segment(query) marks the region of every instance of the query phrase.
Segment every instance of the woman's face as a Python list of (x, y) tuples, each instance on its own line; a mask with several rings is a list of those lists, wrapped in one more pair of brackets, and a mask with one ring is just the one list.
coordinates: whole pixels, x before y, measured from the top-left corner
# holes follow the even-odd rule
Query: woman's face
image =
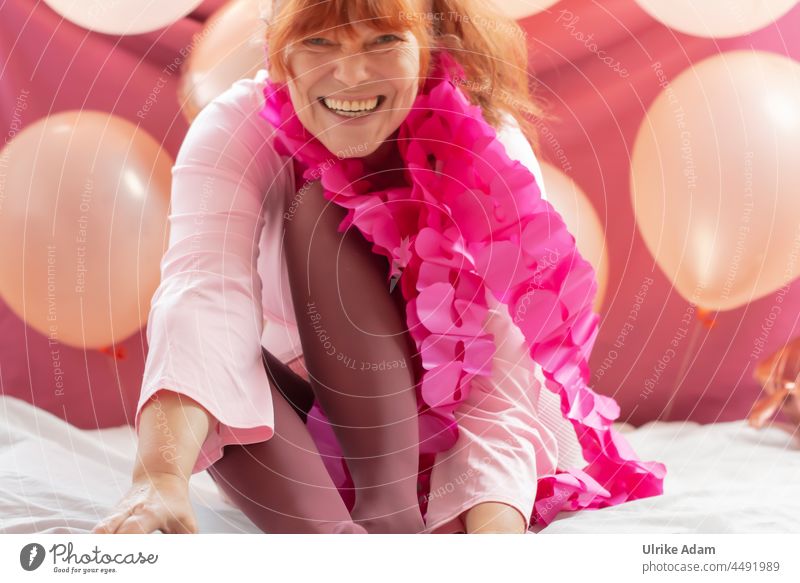
[(286, 58), (290, 77), (288, 87), (295, 111), (306, 129), (318, 138), (327, 149), (340, 158), (365, 157), (373, 153), (400, 125), (406, 117), (418, 91), (420, 67), (420, 50), (418, 41), (411, 31), (380, 32), (362, 23), (355, 23), (356, 38), (348, 39), (334, 30), (328, 31), (297, 41), (286, 48)]

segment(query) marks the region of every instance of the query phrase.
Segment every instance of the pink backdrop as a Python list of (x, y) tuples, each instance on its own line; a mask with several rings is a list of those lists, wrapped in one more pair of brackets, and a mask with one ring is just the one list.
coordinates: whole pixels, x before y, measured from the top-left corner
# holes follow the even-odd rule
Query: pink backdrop
[[(800, 287), (795, 280), (783, 304), (782, 315), (768, 331), (765, 351), (756, 358), (751, 354), (773, 304), (775, 293), (734, 311), (718, 313), (712, 327), (696, 322), (693, 332), (682, 338), (676, 355), (665, 367), (658, 366), (685, 313), (695, 317), (687, 301), (679, 296), (655, 263), (636, 228), (630, 197), (628, 169), (633, 140), (645, 111), (662, 89), (651, 65), (658, 60), (669, 80), (700, 59), (721, 51), (751, 48), (800, 57), (800, 5), (774, 24), (754, 34), (727, 40), (702, 39), (675, 32), (653, 20), (631, 0), (564, 0), (548, 11), (523, 20), (531, 53), (531, 72), (541, 83), (541, 92), (560, 120), (542, 125), (543, 158), (569, 175), (587, 194), (606, 227), (610, 272), (600, 331), (591, 360), (594, 389), (617, 398), (623, 410), (620, 419), (637, 424), (655, 419), (690, 419), (703, 422), (744, 418), (760, 391), (751, 374), (757, 362), (798, 333), (796, 305), (800, 306)], [(128, 38), (92, 33), (61, 19), (41, 1), (7, 0), (0, 5), (0, 50), (3, 66), (0, 75), (0, 125), (5, 139), (47, 114), (78, 108), (108, 111), (142, 125), (174, 158), (188, 127), (176, 104), (177, 75), (163, 70), (192, 45), (192, 36), (224, 1), (207, 0), (196, 11), (165, 29)], [(132, 423), (146, 351), (144, 331), (122, 342), (117, 355), (49, 345), (46, 338), (28, 327), (0, 301), (0, 391), (30, 401), (85, 429)], [(141, 116), (142, 108), (161, 75), (167, 82), (152, 107)], [(633, 307), (640, 307), (629, 333), (618, 341)], [(619, 63), (616, 71), (593, 52), (600, 48)], [(56, 380), (64, 381), (63, 395), (56, 390)], [(585, 41), (590, 34), (597, 47)], [(27, 107), (18, 107), (22, 95)], [(4, 196), (25, 196), (5, 191)]]

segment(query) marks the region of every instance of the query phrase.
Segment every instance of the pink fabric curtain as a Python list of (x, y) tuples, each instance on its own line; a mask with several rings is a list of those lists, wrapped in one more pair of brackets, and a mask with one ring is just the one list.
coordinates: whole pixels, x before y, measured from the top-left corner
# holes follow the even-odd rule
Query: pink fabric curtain
[[(760, 391), (751, 374), (758, 361), (750, 358), (753, 337), (767, 317), (772, 301), (769, 296), (736, 310), (718, 314), (714, 328), (702, 328), (682, 383), (678, 384), (679, 366), (668, 367), (647, 400), (641, 395), (688, 305), (675, 291), (647, 251), (635, 224), (628, 182), (629, 157), (635, 133), (647, 108), (662, 89), (650, 66), (658, 60), (669, 79), (704, 57), (726, 50), (753, 48), (800, 58), (800, 5), (774, 24), (748, 36), (719, 40), (698, 38), (676, 32), (654, 21), (632, 0), (612, 0), (601, 3), (585, 0), (564, 0), (549, 10), (522, 21), (531, 53), (531, 74), (541, 82), (540, 91), (561, 121), (542, 125), (542, 158), (569, 174), (589, 197), (605, 226), (610, 260), (609, 286), (601, 315), (600, 331), (590, 363), (595, 391), (615, 397), (623, 410), (620, 418), (638, 424), (660, 416), (672, 391), (678, 396), (668, 418), (711, 422), (744, 418)], [(188, 128), (176, 101), (179, 72), (164, 72), (166, 67), (192, 46), (192, 37), (224, 0), (207, 0), (197, 10), (167, 28), (146, 34), (122, 37), (93, 33), (67, 22), (39, 0), (5, 0), (0, 6), (0, 126), (4, 141), (41, 117), (69, 109), (98, 109), (139, 123), (174, 157)], [(45, 337), (30, 329), (0, 301), (0, 392), (27, 400), (85, 429), (132, 423), (147, 346), (142, 332), (122, 343), (118, 356), (60, 346), (56, 355)], [(783, 317), (775, 322), (763, 351), (765, 356), (800, 333), (796, 315), (800, 306), (800, 285), (795, 281), (784, 301)], [(640, 293), (645, 294), (636, 325), (621, 348), (614, 345)], [(165, 83), (154, 103), (145, 111), (146, 100), (161, 76)], [(675, 358), (684, 359), (690, 342), (685, 338)], [(619, 63), (611, 65), (597, 57), (600, 49)], [(604, 366), (613, 350), (617, 356), (611, 366)], [(63, 394), (56, 394), (56, 382), (64, 382)], [(0, 198), (19, 194), (0, 191)]]

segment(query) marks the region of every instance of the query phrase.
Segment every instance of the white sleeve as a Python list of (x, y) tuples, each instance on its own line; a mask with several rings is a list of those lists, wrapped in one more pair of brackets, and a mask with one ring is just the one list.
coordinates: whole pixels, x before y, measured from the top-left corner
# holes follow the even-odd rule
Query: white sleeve
[(531, 171), (535, 178), (541, 192), (542, 199), (547, 200), (546, 191), (542, 171), (538, 160), (530, 144), (513, 116), (506, 114), (506, 122), (497, 132), (498, 138), (504, 146), (509, 157), (513, 160), (517, 160)]
[(161, 388), (184, 394), (201, 404), (216, 420), (203, 446), (192, 473), (201, 471), (221, 457), (224, 444), (250, 443), (268, 440), (274, 432), (273, 406), (261, 350), (262, 320), (262, 282), (257, 269), (259, 243), (264, 225), (264, 202), (267, 197), (282, 196), (293, 186), (290, 169), (271, 146), (272, 127), (256, 113), (264, 104), (257, 80), (247, 79), (238, 81), (199, 113), (184, 139), (172, 171), (169, 244), (161, 262), (161, 281), (152, 299), (147, 326), (148, 352), (135, 422), (137, 436), (142, 406)]
[[(504, 329), (496, 337), (504, 338), (505, 350), (516, 350), (519, 356), (514, 359), (519, 365), (527, 368), (530, 376), (528, 383), (532, 400), (527, 400), (520, 405), (524, 407), (532, 406), (536, 413), (529, 413), (536, 416), (551, 433), (550, 440), (556, 440), (559, 466), (584, 468), (587, 463), (583, 456), (582, 448), (572, 423), (561, 413), (559, 396), (545, 388), (545, 378), (540, 364), (531, 358), (527, 350), (527, 344), (521, 335), (509, 334)], [(498, 138), (503, 143), (510, 158), (518, 161), (528, 168), (534, 176), (540, 188), (542, 199), (547, 200), (542, 170), (530, 144), (514, 118), (508, 113), (507, 123), (498, 131)], [(499, 304), (490, 297), (490, 307), (497, 309), (507, 326), (511, 319), (508, 309), (496, 308)]]

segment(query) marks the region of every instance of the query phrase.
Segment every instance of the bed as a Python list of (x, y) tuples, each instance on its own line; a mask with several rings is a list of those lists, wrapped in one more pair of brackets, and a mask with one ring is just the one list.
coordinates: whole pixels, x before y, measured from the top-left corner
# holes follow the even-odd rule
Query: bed
[[(629, 502), (615, 507), (561, 514), (548, 527), (532, 527), (531, 533), (800, 533), (800, 436), (771, 426), (758, 432), (742, 421), (704, 425), (686, 422), (652, 422), (637, 428), (623, 424), (616, 425), (643, 459), (659, 460), (668, 466), (663, 496)], [(77, 429), (55, 416), (18, 399), (0, 395), (0, 533), (87, 533), (115, 504), (127, 489), (137, 444), (132, 426), (89, 431)], [(224, 501), (207, 472), (192, 477), (190, 490), (201, 533), (257, 533), (261, 532), (237, 509)]]

